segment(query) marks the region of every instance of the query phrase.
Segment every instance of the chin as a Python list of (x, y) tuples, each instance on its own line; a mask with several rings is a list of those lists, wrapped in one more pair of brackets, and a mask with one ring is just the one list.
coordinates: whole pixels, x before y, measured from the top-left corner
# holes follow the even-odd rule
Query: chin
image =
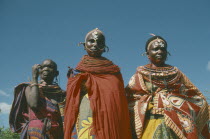
[(163, 63), (167, 60), (164, 58), (159, 58), (161, 59), (156, 59), (156, 62), (161, 63)]
[(45, 77), (41, 78), (42, 80), (46, 81), (47, 79), (48, 78)]
[(45, 76), (41, 78), (44, 80), (47, 80), (52, 77), (49, 76)]

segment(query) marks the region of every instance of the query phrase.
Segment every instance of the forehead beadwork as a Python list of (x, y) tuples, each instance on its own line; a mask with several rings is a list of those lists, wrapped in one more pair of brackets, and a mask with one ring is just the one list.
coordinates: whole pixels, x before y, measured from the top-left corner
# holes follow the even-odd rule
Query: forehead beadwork
[(164, 40), (160, 39), (161, 38), (157, 38), (153, 40), (148, 44), (147, 50), (149, 50), (149, 49), (152, 45), (155, 46), (159, 46), (163, 48), (166, 47)]
[[(94, 31), (92, 34), (93, 38), (95, 41), (98, 40), (99, 35), (97, 31)], [(96, 28), (96, 30), (97, 30), (97, 29)]]
[(155, 40), (154, 39), (155, 43), (154, 41), (153, 45), (157, 46), (161, 45), (159, 46), (164, 47), (164, 42), (163, 44), (164, 41), (158, 38)]
[(87, 41), (87, 39), (91, 34), (92, 37), (95, 41), (99, 39), (101, 37), (99, 36), (104, 36), (103, 32), (101, 31), (97, 28), (94, 29), (87, 33), (86, 38), (85, 36), (85, 41)]
[(105, 52), (106, 45), (105, 44), (105, 37), (102, 31), (97, 28), (94, 29), (87, 33), (86, 38), (85, 36), (85, 41), (84, 45), (85, 49), (89, 51), (93, 51), (91, 47), (93, 47), (93, 46), (97, 48), (97, 49), (102, 51)]

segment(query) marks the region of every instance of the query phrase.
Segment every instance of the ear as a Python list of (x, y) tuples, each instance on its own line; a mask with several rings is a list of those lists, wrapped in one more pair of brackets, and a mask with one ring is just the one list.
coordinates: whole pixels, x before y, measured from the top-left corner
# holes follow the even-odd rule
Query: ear
[(109, 52), (109, 47), (105, 45), (105, 49), (108, 49), (104, 51)]
[(84, 49), (85, 50), (86, 50), (85, 43), (83, 43)]
[(103, 50), (103, 53), (106, 52), (106, 45)]
[(147, 53), (147, 58), (150, 59), (150, 57)]

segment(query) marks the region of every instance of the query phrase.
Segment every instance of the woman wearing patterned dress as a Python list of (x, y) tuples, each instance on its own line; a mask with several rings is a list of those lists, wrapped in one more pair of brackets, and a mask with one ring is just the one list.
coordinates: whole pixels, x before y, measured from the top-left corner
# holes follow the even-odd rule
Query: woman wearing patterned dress
[(145, 49), (148, 58), (150, 62), (150, 64), (138, 67), (136, 72), (131, 78), (126, 88), (126, 91), (129, 103), (129, 108), (131, 120), (133, 138), (152, 139), (161, 139), (159, 138), (169, 139), (173, 138), (174, 139), (179, 138), (183, 139), (187, 138), (192, 139), (199, 138), (203, 138), (207, 139), (210, 138), (209, 133), (209, 119), (208, 104), (205, 98), (202, 94), (181, 71), (176, 67), (169, 65), (165, 63), (168, 54), (167, 47), (167, 43), (162, 37), (158, 36), (153, 36), (147, 41)]
[[(42, 62), (42, 64), (35, 64), (32, 68), (32, 79), (31, 83), (24, 83), (20, 84), (15, 88), (14, 93), (14, 99), (12, 107), (10, 114), (10, 118), (9, 121), (11, 130), (18, 133), (21, 133), (21, 139), (63, 139), (63, 123), (62, 121), (64, 114), (65, 91), (62, 90), (54, 80), (58, 75), (59, 73), (57, 70), (57, 65), (53, 60), (47, 59)], [(41, 79), (38, 83), (39, 74)]]

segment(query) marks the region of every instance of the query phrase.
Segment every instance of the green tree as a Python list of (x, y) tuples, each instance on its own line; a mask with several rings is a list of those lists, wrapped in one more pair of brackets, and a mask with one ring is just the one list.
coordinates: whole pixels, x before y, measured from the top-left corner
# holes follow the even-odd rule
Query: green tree
[[(20, 137), (21, 136), (17, 133), (13, 133), (9, 128), (5, 129), (4, 127), (0, 127), (0, 139), (19, 139)], [(0, 108), (0, 112), (1, 114), (1, 110)]]
[(0, 127), (0, 139), (19, 139), (20, 137), (21, 136), (17, 133), (14, 133), (8, 128), (5, 129), (4, 127)]

